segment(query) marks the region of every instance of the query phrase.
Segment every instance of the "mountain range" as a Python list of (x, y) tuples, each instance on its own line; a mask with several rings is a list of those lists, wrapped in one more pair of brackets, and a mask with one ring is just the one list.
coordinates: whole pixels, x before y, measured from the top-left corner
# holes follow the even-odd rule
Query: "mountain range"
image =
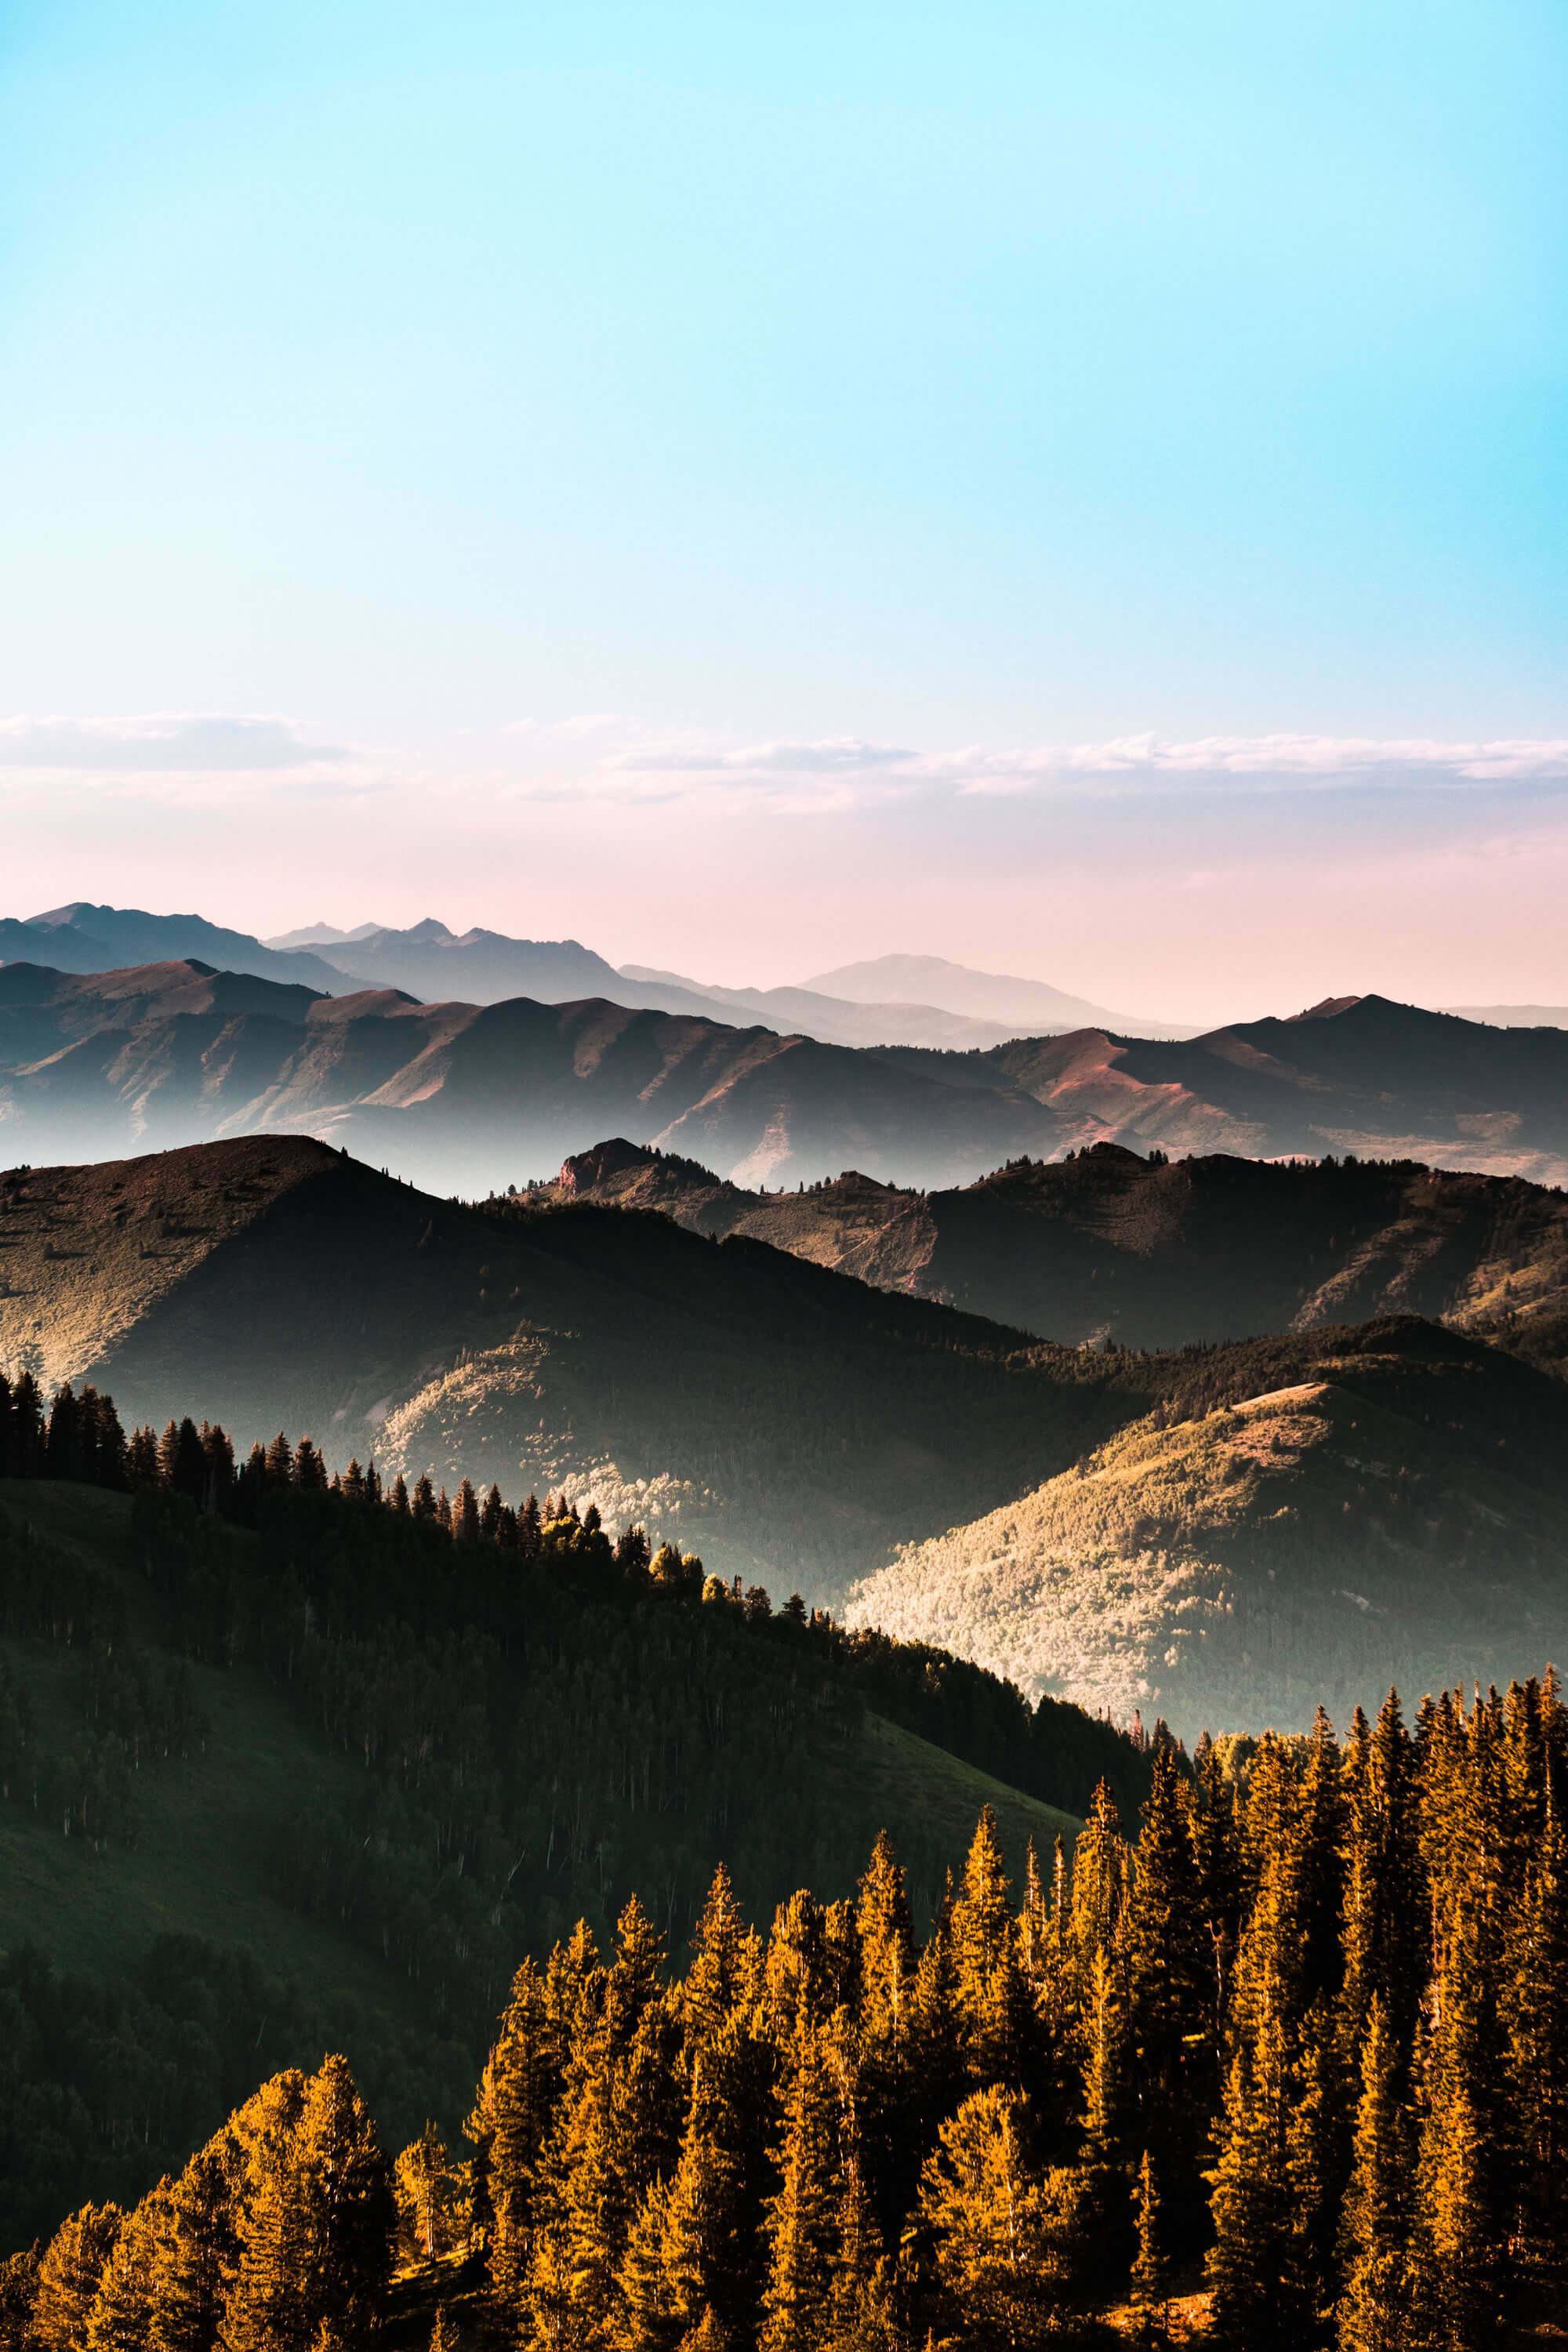
[(374, 1451), (384, 1470), (570, 1490), (616, 1527), (636, 1518), (701, 1552), (710, 1568), (823, 1601), (1003, 1669), (1029, 1688), (1165, 1715), (1179, 1727), (1300, 1718), (1308, 1694), (1521, 1671), (1568, 1646), (1568, 1385), (1492, 1347), (1411, 1317), (1159, 1354), (1053, 1347), (950, 1307), (890, 1295), (742, 1235), (715, 1242), (652, 1215), (537, 1194), (471, 1208), (421, 1193), (313, 1141), (263, 1136), (100, 1166), (20, 1170), (0, 1181), (0, 1362), (110, 1388), (126, 1416), (161, 1422), (196, 1398), (242, 1442), (308, 1426), (336, 1460)]
[[(895, 1044), (962, 1049), (988, 1047), (1026, 1031), (1039, 1034), (1094, 1022), (1126, 1030), (1145, 1025), (1036, 982), (999, 979), (932, 958), (887, 958), (889, 987), (868, 991), (854, 975), (875, 973), (880, 966), (851, 967), (852, 984), (840, 996), (820, 987), (729, 988), (635, 964), (616, 966), (576, 940), (528, 940), (478, 928), (457, 935), (434, 917), (402, 929), (368, 923), (346, 930), (328, 924), (302, 926), (266, 942), (191, 915), (163, 916), (77, 902), (26, 919), (0, 921), (0, 962), (28, 961), (82, 973), (188, 958), (222, 969), (307, 984), (329, 993), (354, 992), (363, 986), (399, 988), (422, 999), (485, 1004), (521, 994), (549, 1003), (600, 995), (628, 1007), (742, 1019), (849, 1046)], [(890, 983), (905, 971), (930, 978), (934, 993), (914, 999)], [(976, 992), (994, 1009), (978, 1017), (968, 1003)], [(1187, 1034), (1155, 1023), (1149, 1034)]]
[(1518, 1179), (1434, 1171), (1417, 1163), (1383, 1160), (1259, 1161), (1213, 1154), (1174, 1161), (1101, 1142), (1054, 1162), (1019, 1160), (964, 1187), (920, 1192), (850, 1172), (791, 1193), (750, 1191), (683, 1159), (617, 1139), (566, 1161), (553, 1189), (556, 1198), (658, 1211), (710, 1236), (742, 1233), (888, 1289), (941, 1301), (1060, 1342), (1165, 1348), (1412, 1312), (1495, 1340), (1557, 1370), (1568, 1363), (1568, 1197)]
[(1017, 1158), (1053, 1160), (1108, 1139), (1173, 1154), (1230, 1153), (1262, 1159), (1356, 1153), (1557, 1183), (1568, 1177), (1568, 1032), (1495, 1029), (1371, 997), (1336, 1000), (1298, 1018), (1238, 1024), (1191, 1040), (1132, 1040), (1093, 1030), (964, 1053), (835, 1046), (800, 1034), (590, 1000), (422, 1003), (394, 988), (323, 993), (185, 960), (105, 973), (68, 973), (19, 961), (0, 967), (0, 1117), (15, 1159), (93, 1159), (268, 1129), (316, 1134), (443, 1192), (479, 1193), (552, 1178), (564, 1160), (612, 1135), (677, 1153), (742, 1186), (778, 1188), (857, 1169), (879, 1181), (933, 1188), (961, 1187)]
[(1054, 1122), (1026, 1097), (991, 1089), (976, 1097), (868, 1054), (764, 1029), (623, 1007), (598, 998), (554, 1006), (522, 998), (480, 1007), (455, 1001), (422, 1004), (397, 990), (365, 990), (332, 997), (186, 961), (98, 975), (65, 975), (24, 963), (0, 967), (0, 1120), (16, 1158), (89, 1159), (269, 1128), (319, 1134), (444, 1192), (482, 1192), (552, 1175), (565, 1157), (616, 1129), (710, 1160), (755, 1182), (804, 1180), (854, 1157), (938, 1182), (962, 1181), (1048, 1137)]

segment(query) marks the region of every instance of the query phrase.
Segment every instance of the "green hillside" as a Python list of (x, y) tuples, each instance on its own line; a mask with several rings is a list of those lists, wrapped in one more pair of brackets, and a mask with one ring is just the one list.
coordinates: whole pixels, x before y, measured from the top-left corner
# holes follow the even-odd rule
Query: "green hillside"
[[(259, 2072), (347, 2050), (390, 2137), (405, 2140), (432, 2111), (454, 2132), (512, 1968), (584, 1915), (602, 1935), (636, 1883), (679, 1946), (721, 1858), (757, 1916), (805, 1883), (850, 1892), (879, 1827), (890, 1829), (926, 1911), (987, 1801), (1016, 1861), (1077, 1821), (873, 1711), (801, 1636), (769, 1638), (700, 1601), (623, 1601), (579, 1563), (496, 1590), (448, 1565), (456, 1547), (376, 1512), (348, 1513), (332, 1497), (303, 1498), (257, 1534), (200, 1518), (184, 1502), (45, 1481), (0, 1482), (0, 2000), (21, 2010), (24, 2089), (0, 2135), (8, 2242), (16, 2243), (86, 2193), (129, 2195), (208, 2130)], [(648, 1804), (627, 1793), (628, 1763), (651, 1736), (658, 1747)], [(1142, 1783), (1142, 1759), (1087, 1723), (1124, 1761), (1130, 1802)]]

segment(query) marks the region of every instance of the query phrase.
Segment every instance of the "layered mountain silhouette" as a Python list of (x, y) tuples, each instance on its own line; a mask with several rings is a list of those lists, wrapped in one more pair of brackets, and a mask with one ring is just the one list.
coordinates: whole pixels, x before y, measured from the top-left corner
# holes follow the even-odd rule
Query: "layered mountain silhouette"
[(699, 982), (649, 967), (629, 964), (621, 967), (621, 990), (628, 983), (642, 996), (651, 996), (670, 1010), (689, 1010), (744, 1019), (761, 1017), (771, 1024), (797, 1031), (826, 1042), (859, 1046), (903, 1044), (963, 1050), (982, 1049), (1004, 1042), (1016, 1033), (1008, 1024), (975, 1019), (931, 1004), (897, 1001), (851, 1002), (809, 987), (729, 988)]
[(60, 971), (82, 973), (110, 971), (145, 963), (193, 959), (226, 970), (332, 992), (344, 984), (335, 967), (310, 950), (286, 951), (265, 945), (253, 936), (213, 924), (198, 915), (159, 915), (76, 901), (25, 920), (0, 918), (0, 964), (31, 961)]
[(1426, 1681), (1450, 1671), (1522, 1672), (1568, 1636), (1568, 1386), (1498, 1350), (1411, 1318), (1167, 1354), (1053, 1348), (954, 1309), (884, 1293), (740, 1235), (716, 1243), (658, 1217), (537, 1196), (470, 1207), (432, 1198), (304, 1139), (261, 1136), (99, 1166), (21, 1170), (0, 1181), (0, 1362), (110, 1388), (125, 1416), (160, 1421), (197, 1399), (241, 1440), (308, 1427), (337, 1461), (374, 1451), (384, 1469), (570, 1490), (617, 1526), (636, 1517), (701, 1551), (710, 1567), (835, 1603), (856, 1580), (856, 1611), (1089, 1703), (1158, 1709), (1182, 1724), (1293, 1719), (1322, 1689)]
[(805, 988), (864, 1003), (883, 1000), (919, 1000), (957, 1014), (1001, 1025), (1010, 1035), (1053, 1034), (1093, 1026), (1157, 1037), (1192, 1034), (1191, 1027), (1115, 1012), (1035, 980), (978, 971), (934, 955), (897, 953), (840, 966), (806, 981)]
[(1181, 1153), (1226, 1151), (1267, 1158), (1353, 1151), (1559, 1182), (1568, 1176), (1568, 1035), (1553, 1029), (1502, 1030), (1367, 995), (1330, 998), (1297, 1016), (1232, 1024), (1187, 1040), (1140, 1040), (1090, 1029), (1063, 1037), (1016, 1040), (987, 1053), (954, 1055), (889, 1049), (882, 1058), (968, 1091), (1005, 1088), (1026, 1096), (1056, 1115), (1072, 1144), (1110, 1139)]
[(1163, 1348), (1410, 1312), (1447, 1322), (1559, 1368), (1568, 1361), (1568, 1197), (1516, 1179), (1438, 1171), (1407, 1161), (1260, 1162), (1216, 1154), (1173, 1161), (1100, 1143), (1058, 1162), (1017, 1161), (965, 1187), (919, 1192), (850, 1172), (795, 1192), (763, 1193), (725, 1181), (692, 1162), (618, 1139), (567, 1161), (553, 1189), (558, 1197), (658, 1211), (705, 1234), (745, 1234), (889, 1289), (938, 1300), (1062, 1341)]
[(569, 1484), (617, 1524), (637, 1517), (666, 1528), (729, 1569), (829, 1591), (900, 1535), (943, 1527), (1073, 1459), (1086, 1440), (1142, 1403), (1105, 1405), (1106, 1368), (940, 1307), (892, 1297), (742, 1239), (717, 1246), (658, 1218), (523, 1202), (475, 1209), (432, 1198), (306, 1139), (264, 1136), (94, 1166), (25, 1171), (0, 1180), (0, 1362), (110, 1388), (123, 1414), (161, 1423), (196, 1399), (242, 1439), (307, 1428), (338, 1458), (374, 1451), (383, 1465), (527, 1489)]
[[(477, 928), (458, 934), (435, 917), (404, 929), (368, 923), (346, 929), (329, 924), (306, 925), (266, 941), (190, 915), (161, 916), (78, 902), (25, 920), (0, 920), (0, 961), (36, 961), (68, 971), (107, 971), (145, 961), (196, 960), (226, 970), (304, 983), (329, 993), (356, 992), (363, 987), (395, 987), (425, 1000), (486, 1004), (521, 995), (552, 1004), (599, 995), (624, 1005), (750, 1024), (759, 1017), (776, 1029), (848, 1045), (905, 1045), (957, 1049), (987, 1048), (1017, 1034), (1021, 1022), (974, 1018), (933, 1003), (838, 998), (810, 988), (725, 988), (636, 964), (616, 967), (576, 940), (533, 940)], [(1040, 997), (1056, 1006), (1060, 992), (1042, 988)], [(1041, 1019), (1037, 1028), (1065, 1025)]]
[(0, 966), (0, 1114), (16, 1159), (94, 1158), (275, 1127), (315, 1134), (442, 1192), (480, 1192), (552, 1177), (564, 1160), (613, 1134), (676, 1152), (748, 1187), (797, 1185), (853, 1167), (881, 1181), (935, 1188), (966, 1184), (1012, 1158), (1056, 1159), (1105, 1139), (1179, 1153), (1228, 1152), (1263, 1158), (1352, 1152), (1555, 1182), (1568, 1177), (1568, 1032), (1495, 1029), (1371, 998), (1340, 1000), (1309, 1017), (1243, 1024), (1189, 1041), (1129, 1040), (1094, 1030), (968, 1053), (844, 1048), (798, 1034), (588, 999), (551, 1005), (521, 997), (485, 1005), (366, 987), (330, 997), (189, 960), (76, 975), (21, 962)]
[(269, 1127), (319, 1134), (446, 1192), (481, 1192), (554, 1173), (565, 1157), (615, 1129), (716, 1160), (754, 1181), (796, 1181), (854, 1155), (942, 1181), (961, 1181), (1016, 1151), (1049, 1143), (1055, 1122), (1026, 1097), (997, 1090), (973, 1098), (922, 1073), (811, 1039), (592, 1000), (553, 1006), (521, 998), (486, 1006), (450, 1002), (424, 1004), (391, 989), (321, 998), (191, 961), (99, 975), (64, 975), (21, 963), (0, 968), (0, 1118), (17, 1159), (93, 1158)]

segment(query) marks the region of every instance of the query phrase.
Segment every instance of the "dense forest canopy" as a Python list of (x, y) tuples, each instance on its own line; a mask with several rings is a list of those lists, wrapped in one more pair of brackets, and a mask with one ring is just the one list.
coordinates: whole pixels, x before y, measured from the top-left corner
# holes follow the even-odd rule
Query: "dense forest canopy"
[[(705, 1576), (698, 1560), (631, 1528), (612, 1540), (590, 1506), (381, 1483), (373, 1466), (330, 1473), (313, 1443), (279, 1438), (237, 1466), (223, 1431), (191, 1420), (125, 1435), (108, 1398), (63, 1389), (47, 1408), (26, 1375), (0, 1390), (0, 1840), (35, 1899), (10, 1908), (0, 1990), (14, 2016), (12, 2097), (0, 2131), (0, 2221), (13, 2238), (41, 2229), (80, 2194), (132, 2200), (244, 2095), (259, 2054), (293, 2064), (329, 2038), (345, 2043), (384, 2124), (404, 2130), (432, 2114), (455, 2133), (485, 2035), (521, 1952), (544, 1949), (583, 1916), (604, 1936), (635, 1888), (675, 1944), (690, 1930), (717, 1857), (730, 1855), (741, 1899), (761, 1916), (802, 1882), (847, 1889), (881, 1823), (896, 1828), (921, 1917), (940, 1905), (952, 1840), (990, 1795), (1015, 1846), (1073, 1827), (1105, 1774), (1131, 1810), (1148, 1789), (1152, 1739), (1017, 1690), (942, 1652), (847, 1632), (823, 1613)], [(226, 1910), (193, 1885), (184, 1847), (215, 1837), (242, 1844), (248, 1867)], [(121, 1890), (129, 1924), (87, 1936), (100, 1885)]]
[(1010, 1885), (990, 1813), (923, 1935), (894, 1847), (880, 1837), (851, 1899), (794, 1894), (759, 1934), (720, 1869), (678, 1969), (649, 1908), (632, 1896), (603, 1940), (584, 1925), (517, 1969), (458, 2147), (429, 2127), (391, 2161), (342, 2057), (273, 2077), (131, 2211), (89, 2204), (0, 2279), (0, 2343), (56, 2352), (123, 2345), (300, 2352), (374, 2345), (603, 2347), (606, 2352), (1017, 2352), (1029, 2346), (1167, 2341), (1177, 2309), (1232, 2352), (1485, 2352), (1562, 2287), (1568, 2248), (1568, 1855), (1561, 1819), (1568, 1718), (1552, 1677), (1498, 1695), (1424, 1702), (1412, 1732), (1394, 1696), (1338, 1742), (1324, 1717), (1309, 1738), (1205, 1743), (1190, 1773), (1161, 1745), (1135, 1836), (1103, 1787), (1071, 1852), (1028, 1855), (1022, 1889)]

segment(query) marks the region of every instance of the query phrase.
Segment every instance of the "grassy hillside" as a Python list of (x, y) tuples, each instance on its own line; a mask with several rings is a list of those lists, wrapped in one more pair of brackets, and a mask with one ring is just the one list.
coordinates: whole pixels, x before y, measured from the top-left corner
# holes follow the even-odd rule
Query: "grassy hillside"
[[(985, 1801), (995, 1806), (1013, 1854), (1077, 1826), (1073, 1814), (1019, 1791), (868, 1709), (811, 1654), (751, 1636), (695, 1604), (636, 1610), (558, 1571), (510, 1591), (429, 1575), (429, 1549), (357, 1550), (310, 1510), (257, 1536), (77, 1486), (0, 1483), (0, 1981), (35, 2022), (17, 2046), (70, 2087), (69, 2111), (47, 2164), (26, 2136), (45, 2126), (22, 2097), (0, 2163), (13, 2199), (11, 2242), (43, 2221), (89, 2191), (127, 2193), (207, 2129), (256, 2074), (342, 2046), (365, 2079), (387, 2132), (405, 2138), (433, 2111), (454, 2130), (512, 1966), (585, 1915), (602, 1934), (633, 1885), (663, 1905), (662, 1924), (679, 1946), (720, 1859), (760, 1916), (802, 1882), (848, 1893), (882, 1825), (908, 1856), (916, 1897), (928, 1910)], [(651, 1729), (658, 1746), (652, 1806), (628, 1794), (624, 1763)], [(97, 2030), (72, 2045), (70, 2014), (92, 2014)]]
[(1187, 1737), (1205, 1727), (1303, 1727), (1320, 1700), (1336, 1713), (1393, 1684), (1410, 1698), (1469, 1676), (1503, 1683), (1543, 1656), (1568, 1656), (1568, 1517), (1554, 1440), (1543, 1449), (1530, 1403), (1551, 1412), (1558, 1385), (1458, 1344), (1417, 1381), (1396, 1348), (1383, 1358), (1364, 1341), (1352, 1352), (1329, 1345), (1289, 1369), (1309, 1376), (1274, 1386), (1286, 1349), (1234, 1352), (1263, 1378), (1256, 1394), (1238, 1394), (1233, 1370), (1213, 1403), (1197, 1392), (1159, 1409), (1021, 1501), (904, 1552), (853, 1594), (850, 1612), (902, 1637), (945, 1643), (1034, 1689), (1061, 1690), (1087, 1705), (1159, 1711)]

